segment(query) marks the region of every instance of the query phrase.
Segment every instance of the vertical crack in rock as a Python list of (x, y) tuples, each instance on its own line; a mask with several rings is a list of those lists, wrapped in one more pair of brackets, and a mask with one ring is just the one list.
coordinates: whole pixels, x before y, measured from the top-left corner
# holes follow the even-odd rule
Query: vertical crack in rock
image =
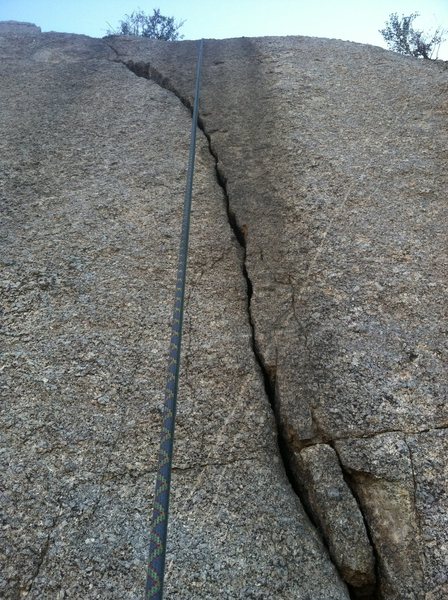
[[(211, 136), (206, 129), (203, 119), (199, 115), (198, 120), (198, 126), (206, 138), (210, 155), (214, 158), (216, 179), (222, 191), (229, 225), (240, 247), (241, 255), (241, 269), (246, 285), (247, 298), (246, 307), (251, 334), (251, 346), (263, 383), (265, 392), (273, 413), (276, 427), (278, 447), (285, 472), (292, 489), (298, 498), (304, 510), (319, 536), (320, 540), (328, 552), (328, 544), (318, 526), (305, 500), (291, 468), (291, 459), (294, 449), (290, 447), (287, 439), (282, 430), (278, 409), (278, 403), (275, 388), (275, 372), (271, 372), (266, 366), (262, 353), (257, 342), (254, 319), (252, 313), (253, 284), (247, 269), (247, 249), (244, 229), (239, 225), (236, 215), (232, 210), (227, 189), (227, 180), (219, 164), (219, 157), (212, 143)], [(110, 46), (117, 56), (113, 61), (124, 65), (135, 75), (152, 81), (161, 87), (174, 94), (185, 107), (193, 114), (193, 100), (182, 95), (169, 78), (165, 76), (150, 64), (142, 61), (122, 60), (115, 48)], [(328, 557), (342, 581), (346, 583), (350, 597), (355, 600), (376, 600), (377, 594), (361, 595), (346, 582), (338, 567), (328, 553)]]
[[(219, 165), (219, 158), (213, 146), (210, 135), (206, 130), (203, 121), (199, 117), (199, 126), (207, 139), (210, 153), (214, 157), (217, 181), (222, 190), (226, 208), (228, 221), (234, 235), (240, 246), (242, 254), (242, 261), (241, 265), (242, 273), (246, 283), (247, 297), (247, 312), (251, 333), (251, 343), (254, 356), (262, 377), (266, 395), (269, 401), (275, 420), (278, 446), (285, 472), (292, 489), (299, 499), (309, 519), (317, 531), (324, 546), (329, 551), (329, 547), (326, 539), (316, 521), (315, 517), (306, 500), (291, 466), (294, 450), (283, 431), (278, 410), (278, 402), (275, 385), (275, 370), (271, 371), (267, 367), (257, 341), (255, 326), (252, 310), (253, 284), (247, 269), (247, 249), (244, 229), (238, 223), (237, 217), (231, 208), (226, 178)], [(346, 583), (350, 597), (354, 600), (375, 600), (379, 598), (377, 585), (373, 584), (356, 588), (349, 583), (342, 573), (329, 552), (329, 558), (333, 563), (335, 568), (342, 580)], [(352, 487), (349, 487), (357, 503), (376, 559), (375, 549), (361, 507)], [(377, 576), (377, 561), (375, 559), (375, 571)], [(187, 106), (187, 102), (182, 102)]]
[(356, 599), (357, 598), (364, 600), (381, 600), (380, 587), (381, 575), (379, 567), (380, 563), (378, 552), (374, 542), (371, 530), (357, 491), (354, 477), (350, 471), (346, 467), (342, 461), (340, 455), (334, 442), (329, 442), (329, 446), (333, 449), (341, 470), (344, 481), (351, 493), (357, 505), (359, 513), (362, 518), (366, 534), (372, 550), (374, 558), (375, 583), (371, 588), (367, 588), (356, 595), (356, 592), (351, 592), (351, 597)]
[(411, 468), (412, 477), (413, 483), (413, 496), (414, 508), (419, 535), (421, 535), (421, 531), (422, 531), (420, 515), (418, 510), (417, 493), (417, 481), (413, 454), (411, 446), (406, 436), (404, 436), (404, 442), (408, 450)]
[[(215, 170), (217, 182), (222, 190), (229, 224), (242, 252), (242, 273), (246, 283), (247, 295), (247, 309), (248, 319), (251, 331), (251, 343), (253, 352), (263, 380), (264, 388), (274, 414), (277, 428), (279, 448), (288, 478), (296, 494), (299, 495), (289, 465), (289, 451), (287, 442), (281, 432), (278, 416), (275, 388), (275, 376), (269, 372), (265, 365), (262, 354), (256, 340), (255, 327), (251, 307), (253, 292), (253, 285), (247, 269), (246, 262), (247, 257), (246, 242), (243, 228), (239, 225), (235, 214), (231, 209), (229, 196), (227, 190), (227, 181), (219, 166), (219, 158), (213, 147), (210, 134), (206, 130), (203, 120), (199, 115), (198, 126), (207, 139), (209, 151), (215, 162)], [(180, 94), (170, 80), (149, 64), (144, 62), (124, 61), (117, 59), (117, 61), (124, 65), (136, 75), (153, 81), (163, 88), (173, 93), (192, 114), (193, 111), (192, 101)]]
[(377, 558), (361, 507), (359, 500), (352, 486), (348, 484), (345, 471), (332, 442), (309, 445), (299, 450), (291, 449), (288, 454), (291, 464), (292, 475), (300, 493), (298, 495), (323, 538), (332, 559), (349, 590), (351, 598), (356, 599), (372, 600), (378, 598)]
[(51, 533), (49, 532), (43, 545), (39, 553), (38, 560), (36, 565), (33, 571), (32, 578), (28, 585), (27, 589), (22, 594), (23, 597), (26, 598), (32, 593), (34, 585), (40, 574), (43, 566), (46, 560), (50, 546)]
[[(408, 441), (408, 437), (404, 436), (403, 441), (408, 450), (410, 462), (412, 478), (413, 490), (413, 506), (418, 537), (422, 540), (422, 529), (421, 517), (418, 505), (418, 485), (415, 466), (414, 461), (414, 457), (412, 448), (412, 444)], [(424, 573), (425, 569), (424, 562), (422, 555), (420, 553), (418, 554), (419, 562), (422, 573)]]

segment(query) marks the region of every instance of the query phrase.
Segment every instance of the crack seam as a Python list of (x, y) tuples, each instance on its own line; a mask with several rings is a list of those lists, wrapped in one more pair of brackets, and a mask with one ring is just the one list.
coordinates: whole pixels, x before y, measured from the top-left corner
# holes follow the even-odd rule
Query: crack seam
[[(422, 534), (422, 530), (421, 517), (417, 507), (417, 480), (412, 449), (405, 435), (403, 440), (408, 450), (411, 468), (412, 477), (413, 483), (413, 498), (415, 519), (417, 527), (417, 532), (420, 539), (420, 544), (421, 546)], [(422, 572), (424, 575), (425, 569), (422, 553), (419, 552), (418, 555)]]
[(35, 583), (39, 576), (46, 559), (49, 550), (50, 544), (51, 531), (47, 532), (47, 537), (40, 551), (39, 556), (38, 562), (32, 576), (32, 579), (29, 585), (28, 589), (24, 598), (27, 598), (31, 593)]
[[(210, 134), (206, 130), (203, 120), (198, 115), (198, 127), (206, 137), (210, 154), (215, 162), (215, 171), (217, 183), (221, 187), (226, 209), (228, 222), (234, 236), (240, 247), (241, 253), (241, 271), (246, 284), (246, 311), (251, 334), (251, 345), (255, 361), (259, 371), (267, 399), (271, 407), (274, 419), (277, 436), (279, 454), (287, 478), (293, 492), (300, 502), (314, 527), (319, 539), (327, 550), (327, 556), (329, 561), (333, 566), (341, 581), (345, 583), (343, 578), (337, 566), (333, 561), (328, 551), (325, 541), (313, 520), (306, 510), (306, 506), (289, 467), (289, 455), (293, 449), (288, 442), (280, 423), (278, 412), (278, 405), (275, 392), (275, 380), (269, 373), (257, 343), (255, 325), (252, 313), (251, 304), (253, 293), (253, 285), (247, 269), (247, 249), (244, 229), (239, 225), (235, 213), (231, 210), (230, 200), (227, 190), (226, 179), (219, 166), (219, 158), (213, 147)], [(191, 102), (177, 91), (169, 79), (165, 77), (148, 63), (119, 60), (114, 61), (121, 63), (137, 76), (151, 80), (162, 88), (172, 92), (192, 114), (193, 110)], [(215, 493), (219, 492), (220, 483), (226, 472), (224, 468)], [(192, 496), (195, 486), (194, 486), (186, 504)], [(346, 201), (351, 190), (349, 190), (344, 199)], [(201, 481), (201, 475), (199, 475), (197, 482)], [(114, 49), (115, 53), (119, 56), (118, 52)]]
[(380, 570), (380, 563), (379, 554), (373, 538), (373, 533), (364, 510), (359, 496), (357, 492), (354, 478), (344, 464), (334, 443), (330, 443), (329, 445), (333, 450), (339, 463), (344, 481), (351, 493), (358, 507), (359, 512), (362, 518), (368, 541), (372, 549), (374, 560), (374, 568), (375, 580), (370, 597), (373, 599), (380, 598), (380, 585), (381, 581)]

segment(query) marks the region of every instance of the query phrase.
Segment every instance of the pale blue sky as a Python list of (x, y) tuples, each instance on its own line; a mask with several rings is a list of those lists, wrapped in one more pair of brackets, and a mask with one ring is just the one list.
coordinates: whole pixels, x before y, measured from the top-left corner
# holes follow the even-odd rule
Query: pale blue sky
[[(0, 20), (19, 20), (33, 22), (41, 27), (43, 31), (55, 31), (86, 34), (97, 38), (105, 35), (109, 23), (115, 27), (123, 16), (140, 7), (146, 12), (151, 13), (153, 8), (160, 8), (162, 14), (186, 21), (181, 31), (187, 39), (274, 35), (302, 35), (335, 38), (385, 46), (379, 31), (391, 12), (409, 15), (412, 11), (422, 14), (416, 24), (423, 30), (434, 29), (438, 25), (448, 29), (448, 0), (237, 0), (159, 0), (151, 3), (141, 0), (0, 0)], [(445, 42), (438, 57), (448, 60), (448, 42)]]

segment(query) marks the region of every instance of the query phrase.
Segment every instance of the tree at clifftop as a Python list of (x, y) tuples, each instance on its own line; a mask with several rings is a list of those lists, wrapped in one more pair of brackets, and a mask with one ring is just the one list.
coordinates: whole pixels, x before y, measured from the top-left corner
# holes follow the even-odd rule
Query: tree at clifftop
[(442, 28), (438, 27), (432, 35), (413, 28), (413, 22), (420, 14), (416, 12), (406, 16), (402, 15), (400, 19), (397, 13), (391, 13), (384, 29), (379, 30), (387, 44), (390, 50), (406, 55), (428, 59), (432, 58), (437, 52), (446, 32)]
[(178, 33), (185, 21), (176, 23), (173, 17), (168, 17), (164, 16), (160, 13), (160, 9), (154, 9), (152, 15), (146, 14), (141, 10), (134, 11), (129, 15), (125, 15), (124, 19), (120, 21), (119, 25), (117, 29), (108, 29), (107, 35), (119, 35), (138, 36), (167, 41), (173, 41), (184, 38)]

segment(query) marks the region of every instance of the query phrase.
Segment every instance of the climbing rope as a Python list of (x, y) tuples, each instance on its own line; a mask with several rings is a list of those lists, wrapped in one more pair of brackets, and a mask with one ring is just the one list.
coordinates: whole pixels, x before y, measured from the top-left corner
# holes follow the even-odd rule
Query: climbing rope
[(203, 39), (199, 43), (196, 73), (196, 81), (187, 178), (184, 202), (182, 228), (178, 262), (177, 278), (169, 354), (168, 376), (165, 391), (162, 431), (159, 454), (158, 472), (156, 480), (149, 550), (145, 596), (145, 600), (162, 600), (163, 592), (169, 501), (174, 434), (178, 385), (180, 368), (180, 359), (185, 290), (190, 222), (197, 125), (199, 104), (199, 96), (203, 47)]

